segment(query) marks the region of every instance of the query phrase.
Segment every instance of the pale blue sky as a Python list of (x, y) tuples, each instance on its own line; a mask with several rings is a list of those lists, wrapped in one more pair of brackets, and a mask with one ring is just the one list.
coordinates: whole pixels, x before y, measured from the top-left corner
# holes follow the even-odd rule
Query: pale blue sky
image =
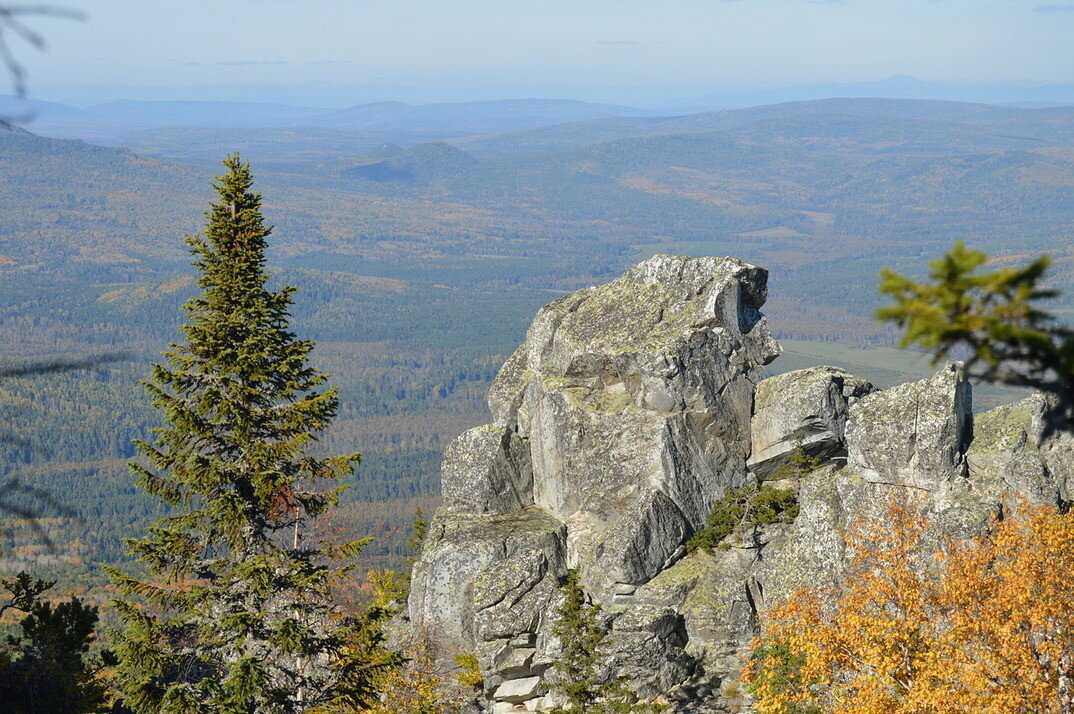
[(142, 95), (193, 97), (245, 86), (243, 97), (300, 101), (354, 87), (355, 100), (428, 98), (432, 100), (534, 95), (603, 99), (630, 88), (666, 88), (685, 97), (716, 87), (872, 80), (907, 74), (927, 80), (1074, 83), (1074, 0), (615, 0), (91, 0), (69, 0), (68, 6), (85, 8), (89, 18), (85, 24), (43, 19), (34, 24), (51, 39), (48, 53), (22, 50), (36, 94), (45, 98)]

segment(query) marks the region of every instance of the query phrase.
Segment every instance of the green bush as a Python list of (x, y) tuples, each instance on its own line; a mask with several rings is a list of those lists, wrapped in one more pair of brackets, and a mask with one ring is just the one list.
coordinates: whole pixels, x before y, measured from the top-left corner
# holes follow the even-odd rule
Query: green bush
[(477, 657), (471, 653), (465, 653), (456, 655), (452, 658), (454, 663), (461, 668), (457, 676), (458, 681), (465, 686), (480, 690), (484, 687), (484, 683)]
[(754, 527), (776, 523), (792, 523), (798, 516), (799, 508), (794, 490), (764, 486), (758, 487), (743, 487), (729, 490), (717, 503), (711, 512), (704, 527), (697, 531), (686, 543), (689, 553), (701, 549), (711, 553), (713, 549), (722, 545), (724, 540), (740, 527)]
[(801, 445), (800, 437), (796, 446), (787, 455), (787, 460), (780, 464), (772, 474), (769, 480), (794, 479), (804, 478), (822, 466), (823, 460), (806, 452)]

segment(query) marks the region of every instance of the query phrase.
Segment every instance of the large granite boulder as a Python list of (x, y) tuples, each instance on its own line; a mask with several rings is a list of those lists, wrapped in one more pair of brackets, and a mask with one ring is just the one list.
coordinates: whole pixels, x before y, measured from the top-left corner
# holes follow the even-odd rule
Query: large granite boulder
[(831, 367), (815, 367), (790, 372), (765, 379), (756, 386), (751, 429), (752, 452), (748, 464), (752, 471), (762, 479), (774, 474), (786, 463), (791, 452), (799, 447), (810, 456), (825, 459), (847, 455), (845, 429), (849, 406), (874, 390), (873, 385), (840, 369)]
[[(520, 588), (525, 595), (535, 588), (534, 571), (556, 583), (564, 574), (565, 528), (562, 522), (533, 507), (507, 515), (459, 514), (439, 511), (430, 524), (419, 561), (414, 566), (407, 613), (413, 626), (470, 651), (485, 637), (493, 637), (498, 630), (494, 624), (496, 611), (487, 612), (510, 588)], [(519, 622), (533, 622), (533, 617), (515, 612)], [(485, 577), (493, 571), (501, 580)], [(513, 570), (517, 577), (506, 577)], [(522, 627), (518, 634), (530, 631)]]
[[(488, 393), (493, 423), (465, 432), (448, 448), (443, 465), (443, 499), (414, 569), (406, 625), (439, 638), (447, 649), (476, 655), (484, 681), (486, 709), (495, 713), (554, 709), (557, 703), (551, 671), (560, 649), (553, 630), (567, 568), (579, 568), (588, 595), (600, 605), (610, 632), (603, 670), (651, 700), (670, 702), (675, 711), (725, 712), (766, 610), (804, 588), (836, 590), (845, 576), (855, 523), (883, 524), (885, 495), (910, 496), (930, 522), (929, 539), (960, 537), (985, 529), (1002, 505), (1021, 498), (1069, 507), (1074, 481), (1074, 437), (1045, 429), (1046, 405), (1041, 396), (973, 417), (970, 386), (959, 364), (948, 365), (929, 379), (877, 391), (867, 382), (831, 366), (801, 370), (760, 381), (762, 368), (780, 353), (759, 311), (766, 293), (766, 271), (736, 260), (655, 256), (610, 283), (566, 295), (540, 310), (523, 343), (504, 365)], [(742, 525), (712, 552), (687, 552), (685, 544), (727, 490), (776, 480), (795, 494), (799, 513), (793, 523)], [(822, 464), (813, 473), (781, 468), (799, 446)]]
[(691, 524), (673, 500), (662, 491), (654, 490), (633, 502), (602, 536), (595, 546), (593, 560), (601, 565), (592, 575), (590, 582), (597, 584), (601, 592), (617, 595), (631, 594), (638, 585), (646, 582), (669, 565), (675, 557), (682, 554), (685, 540), (693, 531)]
[(441, 470), (443, 505), (444, 511), (478, 514), (482, 513), (505, 514), (514, 512), (533, 504), (533, 476), (527, 445), (516, 433), (501, 425), (490, 424), (474, 428), (458, 436), (447, 448)]
[[(754, 386), (764, 366), (779, 354), (759, 310), (766, 295), (766, 272), (738, 260), (655, 256), (607, 285), (582, 290), (557, 300), (539, 312), (522, 347), (497, 380), (489, 406), (531, 444), (535, 504), (569, 524), (568, 562), (602, 576), (586, 583), (607, 595), (648, 580), (706, 516), (724, 490), (746, 484), (745, 460), (749, 449), (749, 421)], [(601, 546), (608, 537), (616, 547)]]
[(960, 364), (949, 364), (928, 380), (901, 385), (866, 396), (850, 408), (846, 431), (850, 467), (857, 470), (868, 480), (879, 483), (901, 484), (926, 490), (935, 490), (945, 483), (967, 475), (967, 464), (964, 457), (972, 437), (973, 422), (970, 385)]

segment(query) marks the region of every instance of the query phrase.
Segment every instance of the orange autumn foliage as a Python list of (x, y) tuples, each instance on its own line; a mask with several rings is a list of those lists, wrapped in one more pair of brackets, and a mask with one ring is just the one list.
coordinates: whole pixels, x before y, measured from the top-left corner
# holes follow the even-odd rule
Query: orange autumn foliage
[(850, 572), (838, 592), (800, 591), (770, 611), (746, 679), (760, 714), (927, 714), (945, 712), (972, 712), (976, 714), (1074, 712), (1074, 525), (1074, 514), (1060, 514), (1055, 508), (1023, 505), (995, 522), (989, 533), (966, 541), (927, 546), (925, 518), (910, 504), (891, 502), (885, 507), (886, 517), (853, 528), (848, 543), (853, 549)]

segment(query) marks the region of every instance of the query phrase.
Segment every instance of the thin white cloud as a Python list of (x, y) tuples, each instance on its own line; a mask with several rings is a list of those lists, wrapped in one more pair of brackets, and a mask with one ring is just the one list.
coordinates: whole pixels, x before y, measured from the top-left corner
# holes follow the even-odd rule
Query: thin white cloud
[(216, 66), (251, 66), (278, 65), (287, 64), (287, 62), (280, 60), (263, 60), (259, 61), (239, 60), (235, 60), (231, 61), (220, 61), (212, 63)]

